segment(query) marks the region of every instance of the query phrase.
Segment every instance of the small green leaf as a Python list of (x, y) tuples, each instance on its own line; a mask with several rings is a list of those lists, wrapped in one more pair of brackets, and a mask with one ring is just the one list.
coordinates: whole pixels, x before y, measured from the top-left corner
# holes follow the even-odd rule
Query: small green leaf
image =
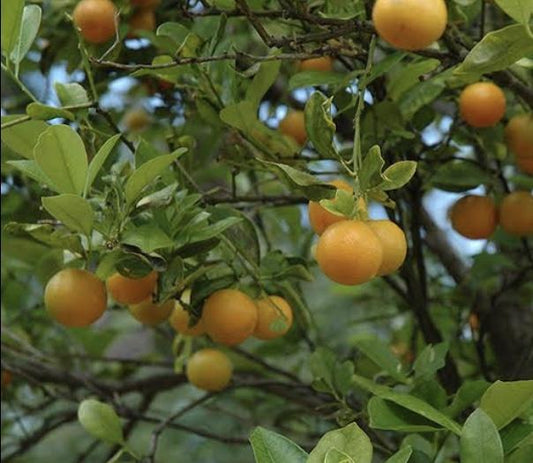
[(86, 91), (80, 84), (76, 83), (64, 83), (56, 82), (54, 86), (60, 102), (62, 106), (72, 106), (81, 105), (89, 103), (89, 99)]
[(98, 173), (105, 162), (107, 158), (114, 148), (116, 144), (120, 138), (120, 134), (117, 134), (106, 141), (100, 148), (89, 164), (86, 183), (84, 189), (84, 196), (88, 193)]
[(262, 98), (275, 81), (279, 73), (281, 61), (266, 61), (261, 64), (258, 71), (247, 89), (245, 99), (251, 103), (252, 107), (257, 108)]
[(384, 182), (383, 182), (377, 187), (385, 191), (397, 189), (402, 187), (407, 184), (416, 172), (417, 164), (415, 161), (399, 161), (388, 167), (383, 173)]
[(394, 73), (394, 77), (390, 79), (387, 88), (387, 93), (389, 97), (396, 101), (403, 95), (418, 84), (421, 76), (435, 70), (440, 65), (440, 61), (436, 59), (423, 59), (418, 61), (409, 63), (402, 67), (400, 71)]
[(468, 417), (463, 427), (460, 442), (460, 454), (462, 463), (504, 463), (502, 443), (496, 427), (494, 423), (486, 413), (481, 409), (477, 409)]
[(307, 463), (307, 453), (296, 444), (287, 438), (274, 432), (261, 427), (257, 427), (251, 432), (250, 439), (256, 463)]
[(385, 463), (407, 463), (409, 460), (413, 451), (412, 447), (409, 445), (404, 447), (397, 452), (385, 461)]
[(181, 148), (170, 154), (160, 156), (144, 163), (134, 171), (126, 183), (124, 190), (127, 204), (132, 204), (139, 196), (145, 187), (159, 175), (174, 161), (187, 152), (187, 148)]
[(345, 395), (351, 387), (352, 383), (351, 379), (354, 371), (354, 364), (350, 361), (341, 362), (337, 360), (334, 352), (325, 348), (317, 348), (312, 354), (309, 360), (310, 368), (314, 378), (313, 387), (317, 390), (330, 393), (336, 396), (340, 395)]
[(382, 157), (380, 147), (376, 145), (371, 147), (367, 155), (363, 158), (363, 162), (358, 173), (361, 191), (364, 192), (376, 187), (383, 182), (382, 169), (385, 163)]
[(500, 431), (500, 434), (505, 456), (516, 449), (528, 445), (528, 444), (533, 445), (533, 423), (528, 423), (515, 420)]
[[(44, 131), (50, 127), (47, 123), (40, 121), (27, 121), (1, 130), (1, 136), (2, 142), (8, 146), (11, 150), (27, 159), (33, 159), (33, 151), (39, 137)], [(24, 115), (19, 115), (17, 116), (12, 116), (2, 117), (2, 122), (5, 122), (22, 117)]]
[(305, 123), (307, 134), (315, 149), (324, 157), (335, 159), (338, 155), (333, 143), (336, 127), (331, 117), (331, 99), (327, 99), (321, 92), (314, 92), (305, 105)]
[(55, 189), (58, 193), (65, 193), (82, 194), (85, 185), (87, 174), (87, 156), (83, 142), (79, 135), (71, 127), (64, 125), (55, 125), (50, 127), (40, 135), (38, 142), (34, 149), (34, 157), (41, 170), (50, 178), (53, 183), (50, 187)]
[(433, 377), (435, 373), (445, 365), (445, 360), (448, 350), (448, 344), (443, 342), (435, 345), (436, 346), (427, 345), (424, 349), (418, 356), (414, 363), (413, 367), (415, 372), (415, 377), (422, 379), (429, 379)]
[(24, 0), (10, 0), (1, 2), (1, 48), (4, 55), (9, 57), (15, 46), (19, 37), (22, 19), (24, 4)]
[(7, 164), (12, 166), (18, 169), (23, 173), (34, 180), (41, 184), (46, 185), (53, 188), (53, 183), (40, 168), (36, 162), (32, 160), (22, 160), (18, 161), (8, 161)]
[(477, 187), (482, 184), (490, 185), (493, 181), (492, 177), (482, 168), (471, 162), (456, 160), (451, 162), (447, 162), (435, 169), (433, 174), (429, 177), (429, 183), (437, 188), (447, 191), (454, 192), (463, 192)]
[(533, 39), (527, 32), (526, 28), (521, 24), (514, 24), (498, 30), (488, 33), (484, 37), (468, 54), (461, 65), (455, 69), (454, 74), (461, 77), (471, 76), (473, 77), (501, 70), (510, 66), (520, 59), (533, 53)]
[(79, 405), (78, 412), (78, 419), (85, 430), (95, 438), (113, 444), (123, 444), (124, 442), (121, 423), (119, 418), (112, 407), (106, 404), (93, 399), (86, 399)]
[(335, 215), (351, 218), (349, 217), (353, 217), (356, 209), (356, 201), (354, 196), (352, 192), (344, 191), (346, 190), (337, 189), (335, 198), (330, 200), (326, 199), (320, 201), (320, 205), (324, 208)]
[(128, 244), (136, 246), (144, 252), (149, 253), (158, 249), (169, 247), (173, 246), (174, 243), (166, 233), (153, 223), (146, 224), (136, 227), (131, 227), (125, 230), (122, 238), (122, 242)]
[(323, 463), (327, 453), (332, 447), (344, 453), (355, 463), (371, 463), (373, 450), (372, 445), (368, 437), (355, 422), (342, 428), (327, 432), (320, 440), (309, 456), (307, 463)]
[(42, 198), (43, 207), (54, 217), (72, 231), (84, 233), (85, 235), (89, 236), (92, 230), (94, 218), (94, 213), (92, 208), (88, 201), (79, 196), (72, 194), (64, 194), (56, 196)]
[(497, 381), (488, 388), (483, 395), (479, 406), (494, 422), (499, 430), (508, 424), (514, 419), (522, 414), (533, 402), (533, 380), (525, 380), (523, 381), (517, 381), (509, 382)]
[(38, 32), (41, 20), (42, 11), (40, 7), (36, 5), (29, 5), (24, 7), (19, 35), (10, 56), (11, 60), (16, 66), (16, 73), (18, 76), (18, 66), (29, 50)]
[(330, 448), (327, 452), (324, 458), (324, 463), (354, 463), (353, 459), (345, 453), (335, 448)]
[(530, 18), (533, 13), (533, 2), (526, 0), (495, 0), (496, 4), (506, 13), (513, 19), (517, 22), (526, 25), (529, 23)]
[(325, 0), (323, 11), (322, 10), (321, 15), (328, 18), (345, 19), (351, 19), (358, 16), (362, 16), (364, 18), (365, 14), (365, 10), (363, 2), (359, 0), (347, 2), (344, 0)]
[(452, 418), (458, 415), (466, 408), (479, 400), (491, 384), (484, 380), (466, 380), (460, 387), (456, 393), (450, 406), (444, 411)]
[(27, 114), (33, 119), (38, 120), (44, 120), (42, 121), (58, 118), (64, 118), (73, 121), (75, 118), (74, 114), (71, 111), (56, 107), (49, 106), (39, 103), (33, 103), (29, 104), (26, 109)]

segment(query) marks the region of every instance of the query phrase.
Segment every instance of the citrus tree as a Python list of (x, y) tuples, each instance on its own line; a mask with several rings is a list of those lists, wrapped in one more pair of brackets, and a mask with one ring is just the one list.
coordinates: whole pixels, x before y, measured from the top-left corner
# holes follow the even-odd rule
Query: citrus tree
[(2, 6), (2, 460), (17, 462), (183, 462), (334, 463), (409, 462), (530, 463), (533, 453), (533, 137), (533, 2), (526, 0), (27, 0), (4, 0)]

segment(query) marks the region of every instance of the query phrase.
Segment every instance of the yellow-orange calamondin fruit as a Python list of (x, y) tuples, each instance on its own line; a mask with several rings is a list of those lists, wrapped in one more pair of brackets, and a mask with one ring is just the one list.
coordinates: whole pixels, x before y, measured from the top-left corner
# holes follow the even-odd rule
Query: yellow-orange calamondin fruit
[(227, 387), (231, 380), (233, 369), (230, 359), (222, 352), (218, 350), (208, 348), (196, 352), (188, 360), (186, 368), (186, 375), (190, 383), (202, 390), (213, 392), (219, 391)]
[(377, 276), (387, 275), (397, 270), (403, 263), (406, 257), (407, 251), (407, 244), (404, 232), (400, 227), (390, 220), (369, 220), (367, 224), (377, 236), (382, 246), (383, 252), (383, 257), (382, 262), (377, 272)]
[(498, 221), (497, 207), (491, 197), (475, 195), (468, 195), (461, 198), (450, 208), (449, 215), (452, 226), (458, 233), (467, 238), (474, 239), (487, 239), (492, 235), (496, 228)]
[(258, 321), (254, 332), (254, 336), (262, 340), (270, 340), (284, 335), (291, 328), (293, 320), (293, 315), (291, 307), (287, 301), (283, 298), (278, 296), (270, 296), (256, 301), (258, 313)]

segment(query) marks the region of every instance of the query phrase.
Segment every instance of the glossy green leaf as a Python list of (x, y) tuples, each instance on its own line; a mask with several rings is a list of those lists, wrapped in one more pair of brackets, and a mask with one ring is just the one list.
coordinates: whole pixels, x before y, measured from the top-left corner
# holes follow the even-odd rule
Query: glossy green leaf
[(514, 419), (522, 414), (533, 402), (533, 380), (525, 380), (523, 381), (517, 381), (509, 382), (497, 381), (488, 388), (483, 395), (480, 402), (480, 408), (489, 415), (496, 425), (499, 430), (508, 424)]
[(122, 444), (124, 441), (122, 430), (122, 426), (119, 418), (113, 408), (107, 404), (98, 401), (94, 399), (86, 399), (78, 406), (78, 420), (85, 430), (95, 438), (111, 444)]
[(411, 62), (402, 67), (401, 70), (393, 74), (394, 78), (390, 80), (387, 89), (388, 96), (394, 100), (398, 100), (401, 96), (414, 87), (420, 82), (420, 77), (436, 69), (440, 65), (440, 61), (436, 59), (424, 59), (416, 62)]
[(64, 125), (51, 126), (40, 136), (37, 144), (34, 149), (34, 158), (41, 169), (54, 183), (50, 186), (60, 193), (82, 194), (86, 182), (88, 166), (87, 165), (87, 156), (83, 142), (78, 134), (71, 127)]
[(401, 449), (385, 461), (385, 463), (407, 463), (412, 455), (413, 451), (412, 447), (409, 444)]
[(365, 192), (380, 185), (383, 181), (382, 173), (382, 169), (385, 163), (379, 146), (372, 146), (364, 158), (358, 173), (361, 191)]
[(38, 32), (40, 25), (42, 12), (40, 7), (36, 5), (29, 5), (24, 7), (19, 35), (12, 49), (10, 57), (12, 62), (16, 64), (16, 74), (18, 74), (18, 66), (24, 58), (29, 50)]
[(56, 82), (54, 86), (60, 102), (62, 106), (72, 106), (81, 105), (89, 103), (89, 99), (86, 91), (80, 84), (76, 83), (66, 83)]
[(70, 111), (65, 109), (46, 105), (39, 103), (30, 103), (26, 109), (27, 114), (33, 119), (38, 120), (49, 120), (57, 118), (64, 118), (73, 121), (75, 118), (74, 114)]
[(335, 448), (330, 448), (327, 452), (324, 458), (323, 463), (354, 463), (354, 460), (345, 453)]
[(250, 436), (250, 440), (252, 447), (255, 460), (256, 463), (307, 463), (307, 453), (296, 444), (287, 438), (274, 432), (261, 427), (256, 427), (252, 432)]
[(314, 449), (310, 453), (307, 463), (323, 463), (328, 452), (333, 448), (349, 456), (354, 463), (371, 463), (373, 450), (372, 445), (368, 437), (355, 422), (342, 428), (327, 432), (322, 437)]
[(489, 174), (483, 169), (477, 165), (471, 162), (459, 160), (456, 160), (451, 162), (447, 162), (433, 170), (433, 174), (429, 178), (429, 183), (442, 190), (453, 192), (463, 192), (477, 187), (482, 184), (489, 184), (494, 181)]
[[(3, 143), (16, 153), (28, 159), (33, 159), (33, 151), (39, 137), (44, 131), (50, 127), (47, 123), (40, 121), (26, 121), (1, 130), (1, 138)], [(12, 116), (2, 117), (2, 123), (7, 122), (24, 116), (23, 114), (18, 116)]]
[(281, 61), (266, 61), (261, 64), (258, 71), (247, 89), (245, 99), (251, 103), (252, 107), (258, 108), (262, 98), (275, 81), (279, 73)]
[(401, 188), (411, 180), (416, 171), (417, 165), (416, 161), (399, 161), (388, 167), (383, 173), (384, 181), (377, 188), (387, 191)]
[(364, 3), (360, 0), (356, 0), (348, 2), (344, 0), (325, 0), (323, 10), (321, 14), (325, 17), (329, 18), (344, 19), (351, 19), (355, 17), (363, 17), (364, 19), (365, 14)]
[(500, 431), (504, 453), (506, 455), (518, 448), (529, 445), (533, 445), (533, 423), (522, 422), (518, 420), (515, 420)]
[(495, 3), (513, 19), (517, 22), (523, 24), (528, 24), (532, 14), (533, 14), (533, 2), (526, 0), (495, 0)]
[(92, 230), (94, 218), (94, 212), (89, 202), (82, 197), (72, 194), (64, 194), (56, 196), (42, 198), (43, 207), (54, 217), (62, 223), (68, 228), (73, 231), (84, 233), (85, 235), (89, 236)]
[(98, 173), (107, 159), (107, 158), (113, 150), (117, 143), (120, 138), (120, 133), (108, 139), (100, 148), (96, 154), (91, 161), (88, 167), (87, 178), (86, 183), (84, 189), (85, 196), (89, 191)]
[(461, 463), (503, 463), (504, 457), (502, 443), (496, 427), (494, 423), (488, 415), (481, 409), (476, 409), (467, 419), (463, 427), (460, 442), (460, 449)]
[(1, 2), (1, 46), (4, 56), (10, 56), (10, 55), (16, 44), (19, 36), (22, 20), (24, 4), (24, 0), (12, 0)]
[(121, 242), (139, 247), (143, 251), (149, 253), (158, 249), (169, 247), (171, 247), (174, 243), (167, 234), (155, 224), (151, 223), (135, 227), (131, 227), (125, 230)]
[(312, 354), (309, 360), (309, 365), (314, 378), (313, 385), (313, 389), (330, 393), (336, 396), (346, 394), (352, 385), (352, 377), (354, 369), (353, 362), (349, 361), (340, 362), (336, 357), (334, 352), (326, 348), (317, 348)]
[(472, 49), (466, 57), (461, 65), (454, 71), (454, 75), (462, 77), (467, 76), (477, 76), (505, 69), (513, 64), (520, 59), (533, 53), (533, 38), (529, 36), (524, 26), (519, 24), (515, 24), (486, 34), (482, 40)]
[(445, 366), (445, 360), (448, 350), (448, 343), (440, 343), (435, 345), (427, 345), (418, 356), (413, 366), (415, 372), (415, 376), (422, 379), (428, 379), (434, 376), (437, 371)]
[(445, 411), (450, 417), (454, 417), (458, 415), (466, 408), (479, 400), (490, 385), (491, 384), (484, 380), (466, 380), (460, 387), (456, 393), (451, 404)]
[(324, 157), (335, 159), (338, 155), (333, 143), (336, 127), (331, 117), (331, 99), (327, 99), (321, 92), (314, 92), (305, 105), (305, 123), (307, 134), (315, 149)]
[(417, 111), (433, 102), (444, 90), (446, 86), (442, 78), (434, 78), (417, 84), (402, 95), (398, 102), (401, 113), (405, 120), (409, 120), (414, 116)]
[(16, 168), (26, 175), (39, 183), (43, 185), (47, 185), (53, 189), (53, 183), (40, 168), (36, 162), (32, 160), (21, 160), (19, 161), (8, 161), (7, 164), (12, 166)]

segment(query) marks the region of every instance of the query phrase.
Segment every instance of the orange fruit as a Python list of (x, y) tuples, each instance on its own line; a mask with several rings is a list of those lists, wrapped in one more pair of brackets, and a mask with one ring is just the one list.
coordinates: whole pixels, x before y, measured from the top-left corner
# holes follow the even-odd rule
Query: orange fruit
[(524, 158), (533, 159), (533, 113), (522, 114), (512, 117), (505, 129), (505, 137), (509, 150), (513, 152), (517, 157)]
[(461, 93), (459, 101), (459, 108), (461, 116), (468, 125), (478, 128), (491, 127), (497, 124), (501, 120), (505, 113), (506, 107), (506, 101), (505, 96), (500, 87), (490, 82), (479, 82), (467, 86)]
[[(194, 325), (190, 326), (190, 315), (180, 302), (176, 300), (175, 306), (169, 319), (169, 324), (173, 327), (175, 331), (181, 334), (191, 336), (199, 336), (204, 334), (205, 330), (203, 322), (201, 318)], [(190, 290), (186, 290), (182, 295), (182, 301), (188, 305), (190, 301)]]
[(325, 57), (314, 58), (300, 61), (299, 66), (299, 71), (332, 71), (333, 67), (333, 62), (332, 58), (328, 56), (323, 56)]
[(365, 222), (377, 236), (381, 244), (383, 251), (383, 259), (376, 276), (387, 275), (397, 270), (403, 263), (406, 257), (407, 251), (407, 244), (404, 232), (400, 227), (390, 220), (373, 220)]
[(499, 209), (500, 217), (500, 224), (507, 233), (518, 236), (527, 236), (533, 234), (533, 196), (530, 192), (524, 191), (516, 191), (504, 197)]
[(114, 4), (109, 0), (83, 0), (78, 3), (73, 12), (73, 21), (77, 28), (79, 28), (81, 36), (88, 42), (96, 44), (100, 44), (108, 41), (116, 35), (116, 26), (115, 21), (118, 11)]
[[(311, 226), (317, 235), (321, 235), (327, 227), (334, 223), (345, 220), (345, 217), (336, 215), (323, 208), (318, 202), (310, 201), (308, 205), (308, 213)], [(353, 190), (349, 184), (343, 180), (335, 180), (329, 183), (335, 186), (339, 189), (352, 192)]]
[(152, 295), (156, 288), (158, 276), (157, 272), (153, 271), (146, 276), (139, 278), (130, 278), (123, 276), (117, 272), (107, 279), (107, 288), (111, 296), (117, 303), (125, 305), (140, 303)]
[(396, 48), (404, 50), (420, 50), (426, 48), (441, 37), (444, 32), (447, 21), (447, 12), (445, 0), (377, 0), (374, 5), (372, 15), (374, 26), (379, 36), (384, 40)]
[(381, 265), (383, 257), (383, 250), (379, 238), (366, 223), (361, 221), (346, 220), (333, 224), (324, 231), (318, 242), (316, 253), (316, 258), (319, 266), (325, 275), (335, 282), (347, 285), (355, 285), (363, 283), (373, 278), (377, 273)]
[(45, 305), (48, 312), (57, 322), (69, 327), (83, 327), (89, 325), (101, 317), (107, 307), (107, 298), (105, 284), (93, 274), (85, 270), (70, 268), (66, 268), (55, 274), (47, 283), (44, 294)]
[(284, 119), (280, 121), (279, 128), (281, 133), (292, 138), (300, 145), (305, 145), (307, 138), (307, 134), (305, 126), (305, 117), (303, 111), (292, 110), (287, 113)]
[(515, 160), (517, 167), (524, 172), (528, 174), (533, 175), (533, 157), (529, 158), (530, 157), (516, 157)]
[(497, 209), (492, 198), (484, 196), (474, 195), (468, 195), (461, 198), (450, 208), (449, 215), (453, 229), (463, 236), (472, 239), (486, 239), (490, 237), (496, 228), (498, 219)]
[(254, 334), (255, 337), (262, 340), (270, 340), (282, 336), (291, 328), (293, 320), (293, 315), (292, 310), (288, 302), (280, 296), (270, 296), (256, 301), (258, 315), (258, 319)]
[(151, 118), (149, 114), (145, 110), (140, 108), (135, 108), (137, 109), (132, 109), (126, 112), (123, 119), (123, 122), (126, 127), (128, 131), (132, 131), (136, 132), (144, 130), (151, 122)]
[(136, 37), (136, 31), (151, 31), (155, 30), (156, 26), (156, 19), (154, 11), (146, 8), (136, 10), (130, 18), (128, 23), (129, 25), (129, 30), (128, 37), (131, 38)]
[(6, 370), (2, 370), (1, 373), (1, 386), (2, 388), (6, 387), (11, 383), (12, 379), (12, 374), (10, 371)]
[(136, 320), (145, 325), (153, 326), (163, 322), (168, 319), (174, 307), (175, 302), (173, 299), (169, 300), (162, 304), (158, 304), (154, 303), (151, 296), (140, 303), (127, 306), (131, 314)]
[(215, 292), (208, 297), (204, 304), (203, 308), (202, 317), (205, 329), (207, 333), (213, 341), (227, 345), (235, 345), (241, 343), (253, 333), (258, 319), (257, 307), (252, 299), (244, 293), (238, 290), (232, 289), (224, 289)]
[(475, 312), (471, 312), (469, 315), (468, 320), (469, 325), (472, 331), (478, 331), (480, 327), (480, 321), (478, 316)]
[(229, 358), (222, 351), (207, 348), (196, 352), (189, 358), (186, 368), (186, 375), (189, 382), (200, 389), (213, 392), (222, 390), (229, 384), (232, 376), (233, 367)]

